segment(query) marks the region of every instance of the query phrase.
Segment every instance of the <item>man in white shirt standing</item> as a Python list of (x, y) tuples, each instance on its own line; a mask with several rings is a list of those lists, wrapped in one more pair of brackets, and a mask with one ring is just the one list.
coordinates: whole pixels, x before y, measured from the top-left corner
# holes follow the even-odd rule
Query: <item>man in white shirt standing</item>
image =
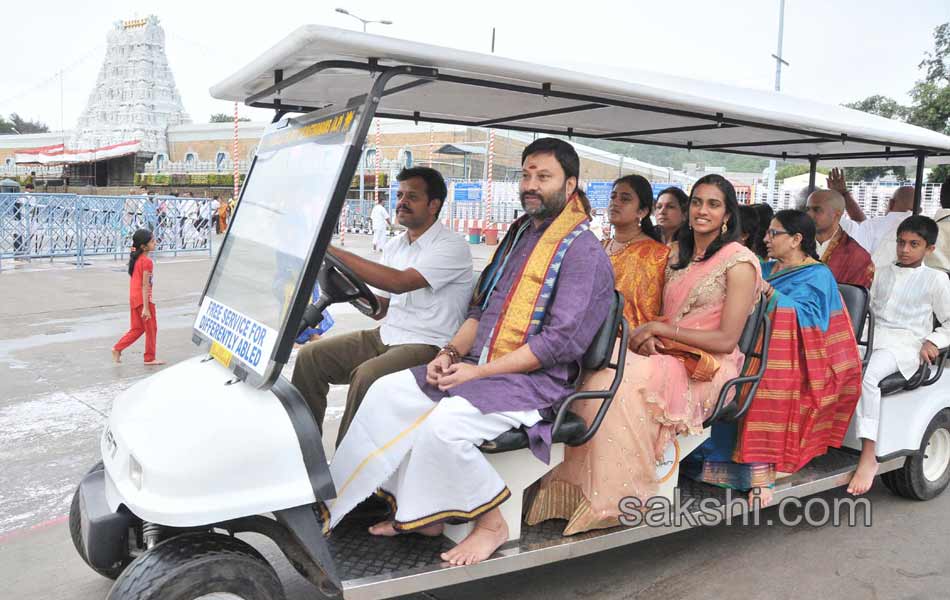
[(381, 264), (332, 246), (327, 250), (347, 265), (357, 277), (376, 289), (382, 307), (380, 328), (327, 337), (302, 347), (291, 380), (305, 398), (322, 430), (330, 384), (349, 384), (346, 406), (336, 443), (340, 443), (369, 386), (382, 376), (430, 362), (464, 322), (471, 298), (473, 285), (473, 265), (470, 249), (465, 240), (440, 224), (438, 218), (447, 194), (446, 182), (436, 170), (424, 167), (416, 167), (400, 171), (395, 218), (407, 230), (384, 245)]
[(896, 230), (903, 220), (913, 215), (914, 193), (914, 186), (902, 186), (895, 191), (889, 202), (886, 215), (868, 219), (847, 189), (843, 173), (840, 169), (833, 169), (827, 180), (829, 188), (840, 193), (845, 199), (847, 216), (841, 219), (840, 226), (846, 233), (869, 252), (876, 269), (894, 262), (896, 254)]
[(384, 205), (384, 198), (379, 198), (378, 202), (374, 206), (371, 213), (371, 219), (373, 230), (373, 252), (377, 251), (382, 252), (386, 242), (387, 233), (388, 229), (391, 225), (390, 216)]

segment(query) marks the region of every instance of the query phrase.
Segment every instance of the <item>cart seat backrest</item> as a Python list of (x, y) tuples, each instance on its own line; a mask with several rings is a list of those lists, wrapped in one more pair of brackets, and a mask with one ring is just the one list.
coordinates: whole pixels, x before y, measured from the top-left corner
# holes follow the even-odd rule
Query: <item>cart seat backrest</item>
[(738, 348), (744, 355), (748, 356), (754, 349), (760, 333), (760, 326), (764, 315), (767, 309), (767, 301), (760, 300), (755, 306), (752, 312), (747, 319), (738, 342)]
[[(576, 392), (567, 399), (558, 412), (565, 412), (561, 425), (552, 432), (552, 443), (565, 443), (569, 445), (577, 445), (583, 443), (594, 433), (604, 417), (622, 376), (623, 352), (618, 364), (610, 364), (619, 331), (622, 344), (627, 342), (627, 327), (623, 317), (624, 299), (622, 294), (615, 289), (607, 316), (581, 360), (583, 369), (588, 372), (598, 371), (610, 367), (615, 369), (614, 379), (609, 390)], [(494, 439), (487, 441), (479, 446), (482, 451), (488, 453), (499, 453), (523, 449), (529, 447), (529, 440), (525, 428), (519, 427), (503, 433)], [(589, 428), (586, 421), (569, 410), (572, 400), (581, 395), (587, 395), (589, 399), (600, 398), (604, 401)], [(583, 377), (578, 376), (578, 386)]]
[(589, 371), (596, 371), (606, 368), (611, 358), (616, 341), (621, 319), (623, 318), (624, 296), (618, 291), (614, 290), (611, 305), (606, 318), (582, 358), (583, 369)]
[(868, 290), (862, 287), (848, 284), (839, 284), (838, 288), (850, 318), (854, 331), (855, 339), (860, 342), (863, 336), (870, 304), (870, 296)]

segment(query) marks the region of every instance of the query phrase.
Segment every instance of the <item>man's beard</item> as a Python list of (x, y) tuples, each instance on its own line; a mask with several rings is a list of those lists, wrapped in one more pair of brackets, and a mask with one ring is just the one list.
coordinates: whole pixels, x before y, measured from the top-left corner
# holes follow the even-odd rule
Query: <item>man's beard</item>
[(528, 215), (536, 219), (543, 220), (559, 214), (563, 210), (567, 202), (566, 184), (563, 189), (555, 192), (548, 196), (541, 194), (531, 194), (529, 195), (541, 197), (541, 204), (536, 208), (529, 209), (526, 205), (525, 200), (526, 193), (522, 192), (520, 196), (521, 203), (523, 208)]

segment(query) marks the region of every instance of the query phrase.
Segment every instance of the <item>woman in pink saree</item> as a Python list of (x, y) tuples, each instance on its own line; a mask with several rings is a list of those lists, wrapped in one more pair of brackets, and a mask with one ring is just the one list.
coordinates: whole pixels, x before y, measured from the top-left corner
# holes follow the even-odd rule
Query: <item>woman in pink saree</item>
[[(711, 413), (723, 383), (736, 376), (745, 358), (737, 348), (738, 339), (757, 298), (761, 277), (758, 257), (736, 241), (739, 229), (738, 204), (733, 186), (719, 175), (708, 175), (695, 183), (690, 197), (689, 218), (671, 254), (664, 287), (662, 317), (634, 329), (626, 353), (624, 379), (597, 434), (586, 445), (567, 449), (565, 461), (546, 477), (532, 503), (526, 519), (530, 525), (552, 518), (569, 520), (564, 535), (619, 525), (621, 498), (635, 496), (644, 503), (657, 492), (656, 464), (673, 438), (680, 433), (701, 433), (703, 420)], [(589, 374), (583, 387), (603, 390), (614, 374), (607, 370)], [(575, 403), (573, 411), (590, 423), (598, 409), (599, 400)], [(684, 360), (683, 348), (701, 360)]]

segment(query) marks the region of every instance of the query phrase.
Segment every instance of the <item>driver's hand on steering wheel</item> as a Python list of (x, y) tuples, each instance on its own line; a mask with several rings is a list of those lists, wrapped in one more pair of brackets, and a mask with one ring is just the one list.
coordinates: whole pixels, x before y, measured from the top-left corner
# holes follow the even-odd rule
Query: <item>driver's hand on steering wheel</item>
[(445, 353), (440, 353), (431, 361), (427, 364), (426, 377), (427, 384), (437, 387), (441, 378), (446, 375), (448, 370), (452, 363), (451, 357)]

